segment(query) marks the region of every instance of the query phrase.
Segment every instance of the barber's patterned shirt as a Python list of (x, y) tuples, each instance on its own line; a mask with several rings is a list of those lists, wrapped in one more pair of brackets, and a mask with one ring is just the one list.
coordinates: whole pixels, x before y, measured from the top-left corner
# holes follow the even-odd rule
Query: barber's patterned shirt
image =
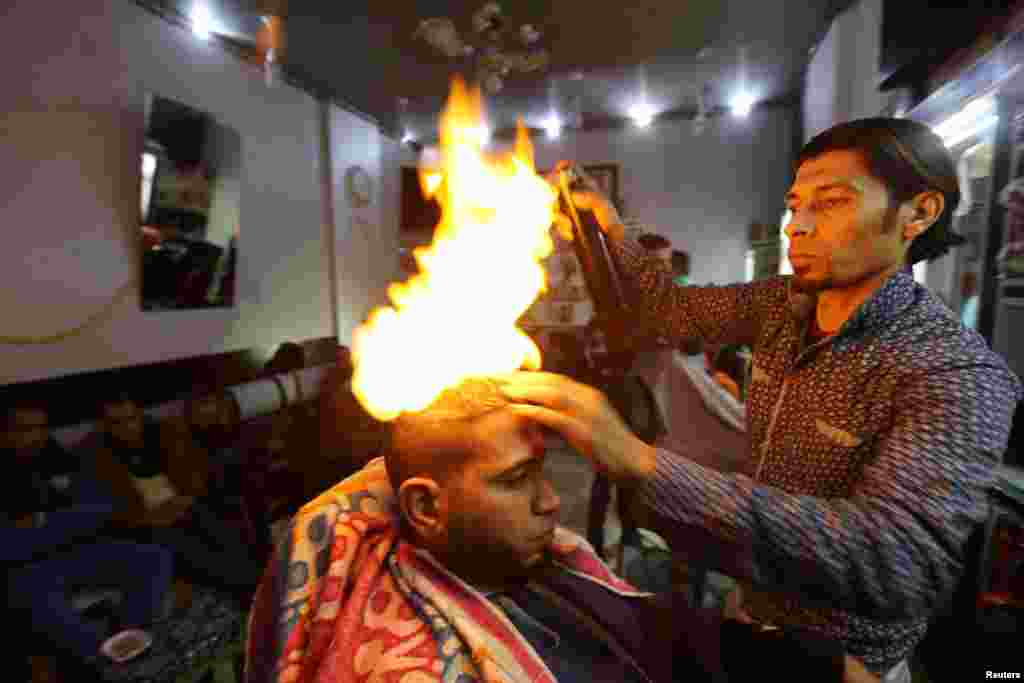
[(640, 493), (649, 505), (695, 538), (709, 539), (708, 552), (725, 542), (728, 551), (715, 561), (747, 585), (745, 606), (757, 620), (778, 625), (799, 625), (843, 640), (848, 653), (863, 659), (869, 669), (882, 674), (907, 656), (924, 636), (929, 616), (948, 598), (963, 569), (965, 538), (988, 515), (987, 493), (1007, 443), (1013, 412), (1022, 392), (1020, 382), (980, 335), (961, 326), (939, 299), (904, 273), (894, 275), (848, 319), (836, 335), (805, 346), (807, 320), (814, 303), (791, 293), (787, 276), (731, 286), (678, 287), (660, 264), (646, 259), (640, 246), (625, 240), (612, 250), (640, 313), (657, 334), (679, 343), (697, 336), (711, 343), (748, 344), (754, 360), (747, 407), (750, 457), (746, 473), (725, 475), (659, 449), (656, 474)]

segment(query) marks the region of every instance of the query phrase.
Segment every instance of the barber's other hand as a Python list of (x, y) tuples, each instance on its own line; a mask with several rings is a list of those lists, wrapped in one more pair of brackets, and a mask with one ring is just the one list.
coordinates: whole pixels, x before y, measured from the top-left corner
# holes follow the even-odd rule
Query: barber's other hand
[[(611, 201), (602, 191), (597, 183), (579, 167), (568, 161), (559, 161), (548, 175), (546, 179), (556, 190), (560, 190), (560, 175), (571, 168), (582, 181), (582, 188), (571, 190), (571, 199), (577, 210), (585, 210), (593, 212), (602, 230), (611, 238), (615, 240), (621, 239), (624, 233), (624, 229), (621, 218)], [(570, 240), (572, 239), (572, 225), (570, 217), (557, 213), (555, 223), (562, 236)]]
[(639, 482), (649, 477), (655, 469), (655, 450), (633, 434), (604, 395), (598, 390), (554, 373), (525, 371), (499, 377), (500, 390), (512, 403), (513, 410), (558, 432), (575, 449), (593, 462), (594, 466), (612, 479), (628, 482)]

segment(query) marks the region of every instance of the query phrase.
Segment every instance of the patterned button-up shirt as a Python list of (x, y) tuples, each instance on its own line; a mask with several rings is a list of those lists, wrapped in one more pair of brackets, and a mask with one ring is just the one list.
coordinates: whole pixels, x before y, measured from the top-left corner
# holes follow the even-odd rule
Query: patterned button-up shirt
[(748, 583), (744, 606), (760, 622), (807, 627), (843, 641), (848, 653), (863, 659), (869, 669), (882, 674), (908, 655), (925, 634), (929, 616), (949, 596), (963, 569), (965, 538), (988, 514), (987, 491), (994, 482), (994, 468), (1006, 448), (1012, 415), (1021, 394), (1021, 383), (976, 332), (963, 328), (941, 301), (904, 272), (894, 275), (829, 338), (805, 345), (809, 306), (805, 300), (802, 315), (785, 276), (732, 286), (678, 287), (660, 264), (647, 259), (640, 245), (625, 240), (612, 249), (639, 314), (645, 317), (653, 332), (679, 343), (697, 336), (710, 343), (749, 344), (754, 358), (748, 401), (749, 467), (741, 474), (721, 474), (659, 449), (655, 476), (641, 490), (641, 498), (685, 533), (712, 540), (706, 550), (727, 546), (728, 552), (714, 554), (722, 569)]

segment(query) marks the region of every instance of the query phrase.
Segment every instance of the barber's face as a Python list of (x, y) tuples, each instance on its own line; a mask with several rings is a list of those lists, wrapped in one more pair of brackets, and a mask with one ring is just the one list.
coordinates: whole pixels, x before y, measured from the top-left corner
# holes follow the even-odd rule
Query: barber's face
[(790, 240), (789, 256), (794, 272), (794, 284), (798, 289), (811, 292), (854, 286), (903, 263), (908, 242), (904, 241), (896, 210), (889, 208), (888, 193), (881, 181), (873, 177), (861, 155), (853, 150), (835, 150), (801, 164), (786, 200), (792, 218), (784, 229)]
[(537, 425), (504, 409), (483, 417), (476, 426), (478, 456), (464, 467), (461, 473), (452, 477), (446, 492), (449, 513), (448, 517), (447, 544), (451, 551), (461, 553), (468, 559), (509, 571), (528, 569), (543, 559), (558, 520), (561, 499), (543, 473), (545, 454), (544, 437)]

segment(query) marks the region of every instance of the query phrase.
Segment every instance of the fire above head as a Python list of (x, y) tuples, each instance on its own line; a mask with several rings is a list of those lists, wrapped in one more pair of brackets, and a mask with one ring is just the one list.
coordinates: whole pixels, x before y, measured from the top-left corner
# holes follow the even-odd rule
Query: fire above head
[(424, 192), (437, 197), (443, 212), (431, 245), (413, 251), (420, 272), (405, 282), (392, 284), (387, 291), (391, 305), (375, 309), (353, 336), (353, 393), (368, 412), (379, 420), (392, 420), (402, 413), (422, 411), (445, 389), (457, 385), (466, 378), (541, 367), (540, 350), (515, 323), (547, 286), (541, 262), (553, 249), (550, 233), (557, 193), (534, 171), (532, 146), (520, 122), (514, 151), (503, 156), (484, 154), (485, 128), (480, 94), (456, 79), (440, 124), (440, 167), (420, 170)]

